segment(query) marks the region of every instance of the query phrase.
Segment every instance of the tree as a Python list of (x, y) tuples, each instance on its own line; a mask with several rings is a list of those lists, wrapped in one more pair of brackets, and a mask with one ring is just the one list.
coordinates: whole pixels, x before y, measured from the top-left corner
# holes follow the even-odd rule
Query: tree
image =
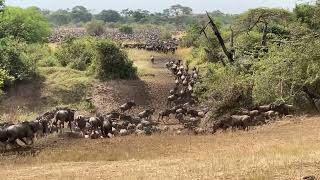
[(37, 10), (33, 8), (29, 8), (25, 9), (14, 7), (6, 7), (3, 13), (0, 17), (0, 38), (12, 36), (12, 37), (21, 41), (24, 41), (28, 43), (41, 42), (46, 41), (50, 33), (50, 29), (47, 21), (43, 15)]
[(170, 9), (166, 9), (162, 12), (166, 15), (169, 16), (176, 16), (187, 15), (191, 15), (193, 10), (191, 9), (193, 8), (183, 6), (179, 4), (175, 5), (174, 5), (169, 8)]
[(72, 8), (71, 13), (72, 21), (75, 23), (86, 22), (91, 21), (92, 17), (92, 15), (85, 7), (81, 6), (74, 6), (76, 7)]
[(103, 21), (94, 20), (89, 22), (86, 25), (86, 27), (87, 33), (93, 36), (100, 36), (104, 34), (105, 32), (105, 25)]
[(2, 12), (4, 8), (4, 3), (5, 1), (4, 0), (0, 0), (0, 12)]
[(99, 21), (100, 20), (104, 21), (105, 22), (116, 22), (120, 21), (121, 17), (119, 13), (117, 11), (113, 10), (105, 10), (101, 11), (98, 15), (97, 13), (96, 17)]
[(120, 32), (127, 34), (132, 34), (133, 32), (133, 28), (130, 26), (126, 25), (122, 25), (119, 29)]
[(292, 14), (288, 11), (283, 9), (273, 8), (258, 8), (256, 9), (252, 9), (245, 13), (240, 16), (240, 22), (241, 26), (246, 30), (244, 31), (250, 31), (257, 27), (262, 30), (262, 36), (261, 45), (266, 47), (267, 43), (267, 36), (269, 32), (269, 26), (273, 24), (286, 24), (286, 22), (292, 19)]
[(65, 25), (70, 23), (71, 19), (70, 13), (68, 11), (64, 10), (58, 10), (54, 12), (48, 15), (50, 16), (48, 17), (49, 21), (55, 24), (56, 25), (60, 26)]

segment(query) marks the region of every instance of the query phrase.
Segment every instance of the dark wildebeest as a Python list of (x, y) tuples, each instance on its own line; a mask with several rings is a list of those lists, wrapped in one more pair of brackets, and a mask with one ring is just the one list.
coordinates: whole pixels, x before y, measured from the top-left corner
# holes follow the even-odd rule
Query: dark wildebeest
[[(64, 110), (58, 110), (55, 115), (54, 119), (54, 123), (53, 124), (59, 127), (62, 133), (62, 128), (64, 128), (64, 123), (67, 122), (68, 122), (68, 124), (70, 128), (70, 129), (72, 133), (72, 129), (71, 122), (75, 120), (74, 119), (75, 110), (68, 109)], [(59, 121), (59, 125), (58, 125), (58, 121)]]
[(109, 137), (108, 134), (111, 133), (112, 135), (112, 122), (108, 119), (104, 119), (102, 125), (101, 129), (103, 137)]
[(123, 113), (129, 110), (133, 107), (137, 105), (136, 104), (134, 101), (130, 101), (120, 106), (120, 109), (122, 113)]
[(103, 122), (104, 119), (101, 117), (92, 117), (89, 119), (89, 123), (91, 127), (91, 135), (93, 131), (94, 135), (99, 129), (99, 127), (101, 131), (102, 129), (101, 130)]
[(89, 122), (88, 118), (87, 118), (83, 116), (79, 116), (75, 119), (76, 125), (79, 129), (81, 132), (83, 136), (87, 134), (87, 132), (88, 128), (87, 130), (88, 125), (87, 125)]
[(150, 108), (152, 109), (148, 109), (138, 114), (138, 117), (142, 119), (144, 118), (148, 120), (149, 120), (152, 115), (154, 114), (155, 110), (154, 108)]
[(165, 117), (169, 118), (171, 116), (169, 115), (174, 113), (176, 112), (170, 109), (165, 109), (167, 110), (161, 111), (159, 114), (158, 121), (159, 123), (160, 118), (164, 123), (163, 118)]
[[(6, 128), (6, 132), (8, 140), (6, 141), (9, 142), (11, 144), (16, 144), (16, 140), (18, 139), (20, 140), (26, 145), (30, 145), (34, 143), (35, 134), (42, 130), (43, 133), (47, 133), (47, 128), (44, 124), (44, 122), (36, 121), (32, 121), (34, 122), (25, 122), (14, 125), (12, 125)], [(27, 144), (27, 140), (31, 140), (31, 144)], [(25, 137), (26, 139), (26, 140), (24, 139)]]

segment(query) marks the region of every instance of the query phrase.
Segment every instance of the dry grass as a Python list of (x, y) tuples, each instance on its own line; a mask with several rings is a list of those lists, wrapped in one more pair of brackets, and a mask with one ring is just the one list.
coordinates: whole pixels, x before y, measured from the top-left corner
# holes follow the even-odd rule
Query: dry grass
[(0, 174), (1, 178), (20, 178), (31, 179), (35, 178), (58, 179), (99, 179), (107, 177), (114, 179), (297, 179), (307, 175), (314, 175), (320, 177), (320, 134), (318, 130), (320, 126), (319, 118), (289, 120), (266, 126), (247, 132), (235, 132), (223, 133), (213, 136), (180, 136), (158, 135), (147, 137), (129, 137), (99, 140), (65, 140), (54, 147), (43, 150), (37, 157), (21, 157), (14, 160), (2, 160)]
[(163, 71), (163, 67), (159, 68), (154, 68), (150, 61), (150, 57), (153, 55), (155, 58), (155, 59), (159, 58), (164, 59), (168, 59), (177, 58), (177, 56), (173, 56), (172, 54), (168, 54), (155, 52), (143, 50), (135, 49), (128, 49), (126, 50), (127, 52), (129, 57), (134, 63), (138, 68), (138, 73), (139, 77), (141, 77), (152, 74), (159, 74), (159, 71)]

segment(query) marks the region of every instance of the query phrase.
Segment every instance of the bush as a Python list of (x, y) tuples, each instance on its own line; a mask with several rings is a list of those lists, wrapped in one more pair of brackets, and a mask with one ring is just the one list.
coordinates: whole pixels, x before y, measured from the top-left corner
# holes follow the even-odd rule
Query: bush
[(95, 50), (94, 48), (96, 41), (94, 38), (86, 37), (85, 38), (81, 38), (77, 39), (73, 38), (68, 39), (61, 43), (61, 44), (57, 49), (55, 53), (55, 55), (61, 65), (65, 67), (68, 66), (74, 69), (83, 71), (85, 70), (91, 65), (92, 61), (95, 57)]
[(105, 23), (102, 21), (93, 20), (93, 21), (87, 23), (86, 26), (87, 33), (92, 36), (100, 36), (104, 34), (105, 32)]
[(34, 63), (34, 59), (28, 58), (25, 53), (27, 48), (26, 44), (22, 43), (18, 43), (17, 41), (11, 39), (5, 38), (7, 39), (0, 39), (0, 67), (5, 70), (8, 74), (9, 75), (13, 77), (13, 81), (20, 80), (30, 79), (34, 74), (35, 76), (36, 64)]
[(252, 81), (250, 76), (242, 72), (240, 67), (231, 66), (229, 67), (224, 67), (220, 65), (214, 64), (208, 64), (206, 73), (201, 80), (201, 83), (196, 85), (195, 91), (202, 99), (208, 101), (211, 107), (215, 108), (218, 110), (228, 111), (240, 107), (247, 107), (252, 105), (251, 95), (252, 89)]
[(133, 28), (130, 26), (126, 25), (122, 25), (119, 29), (120, 32), (127, 34), (132, 34), (133, 32)]
[(301, 102), (295, 102), (296, 99), (300, 99), (302, 87), (305, 85), (313, 87), (319, 93), (320, 85), (319, 80), (320, 74), (318, 70), (320, 69), (320, 60), (319, 62), (320, 53), (318, 50), (320, 47), (320, 39), (308, 39), (297, 45), (288, 44), (282, 47), (274, 46), (270, 49), (270, 54), (254, 65), (255, 75), (254, 77), (255, 81), (255, 85), (253, 91), (254, 103), (259, 104), (268, 103), (280, 100), (293, 103), (303, 103)]
[(89, 70), (90, 73), (93, 74), (98, 78), (102, 80), (111, 79), (131, 79), (136, 77), (136, 68), (133, 67), (133, 63), (128, 58), (127, 54), (123, 51), (115, 44), (109, 40), (101, 40), (91, 37), (84, 37), (86, 38), (73, 39), (69, 39), (63, 42), (58, 48), (55, 54), (58, 60), (62, 66), (67, 66), (73, 69), (80, 70)]
[(92, 66), (95, 73), (96, 77), (102, 80), (111, 79), (131, 79), (136, 78), (137, 69), (133, 66), (133, 62), (129, 60), (127, 54), (112, 42), (108, 40), (99, 40), (96, 46), (97, 54), (97, 56)]
[(8, 37), (12, 36), (16, 39), (24, 41), (28, 43), (41, 42), (47, 41), (47, 37), (48, 37), (50, 33), (49, 24), (45, 18), (38, 9), (34, 8), (29, 8), (25, 9), (14, 7), (6, 7), (3, 13), (0, 17), (0, 38)]

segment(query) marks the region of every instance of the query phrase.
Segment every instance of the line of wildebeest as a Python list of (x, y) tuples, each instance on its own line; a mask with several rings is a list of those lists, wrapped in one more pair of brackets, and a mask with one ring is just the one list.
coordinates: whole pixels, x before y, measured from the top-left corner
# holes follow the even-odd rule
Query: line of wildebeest
[(165, 41), (156, 40), (145, 42), (147, 43), (131, 43), (123, 44), (122, 47), (125, 48), (129, 48), (133, 49), (134, 48), (139, 49), (143, 49), (149, 51), (154, 51), (164, 53), (170, 53), (175, 54), (176, 51), (178, 47), (177, 41), (176, 43), (175, 39), (171, 39), (173, 40)]
[[(75, 110), (67, 108), (56, 108), (43, 114), (36, 118), (36, 120), (17, 123), (4, 122), (0, 124), (0, 145), (6, 148), (14, 148), (33, 144), (35, 137), (41, 137), (51, 133), (63, 133), (65, 123), (68, 123), (71, 132), (80, 134), (82, 137), (95, 139), (104, 137), (109, 138), (115, 136), (124, 136), (132, 134), (143, 135), (150, 135), (154, 133), (159, 133), (170, 130), (167, 125), (169, 120), (173, 121), (175, 119), (175, 123), (181, 124), (184, 130), (191, 130), (196, 134), (200, 134), (210, 132), (215, 133), (218, 129), (225, 130), (230, 128), (247, 129), (250, 127), (264, 124), (271, 120), (292, 114), (294, 109), (292, 105), (288, 105), (284, 103), (266, 105), (257, 107), (250, 110), (243, 109), (233, 115), (226, 115), (219, 118), (212, 123), (211, 129), (198, 128), (202, 118), (207, 118), (208, 108), (199, 105), (198, 97), (194, 95), (193, 90), (195, 85), (198, 81), (199, 75), (199, 70), (195, 68), (190, 71), (188, 66), (184, 66), (179, 59), (178, 61), (170, 61), (165, 65), (171, 72), (175, 78), (175, 87), (169, 92), (166, 109), (160, 111), (157, 118), (153, 119), (156, 110), (153, 108), (149, 108), (141, 112), (137, 115), (130, 115), (131, 110), (137, 105), (134, 101), (130, 101), (120, 106), (119, 109), (106, 114), (97, 114), (93, 117), (88, 117), (80, 115), (75, 118)], [(24, 145), (16, 142), (20, 140)], [(164, 126), (159, 126), (161, 121)], [(169, 118), (172, 114), (175, 118)]]

